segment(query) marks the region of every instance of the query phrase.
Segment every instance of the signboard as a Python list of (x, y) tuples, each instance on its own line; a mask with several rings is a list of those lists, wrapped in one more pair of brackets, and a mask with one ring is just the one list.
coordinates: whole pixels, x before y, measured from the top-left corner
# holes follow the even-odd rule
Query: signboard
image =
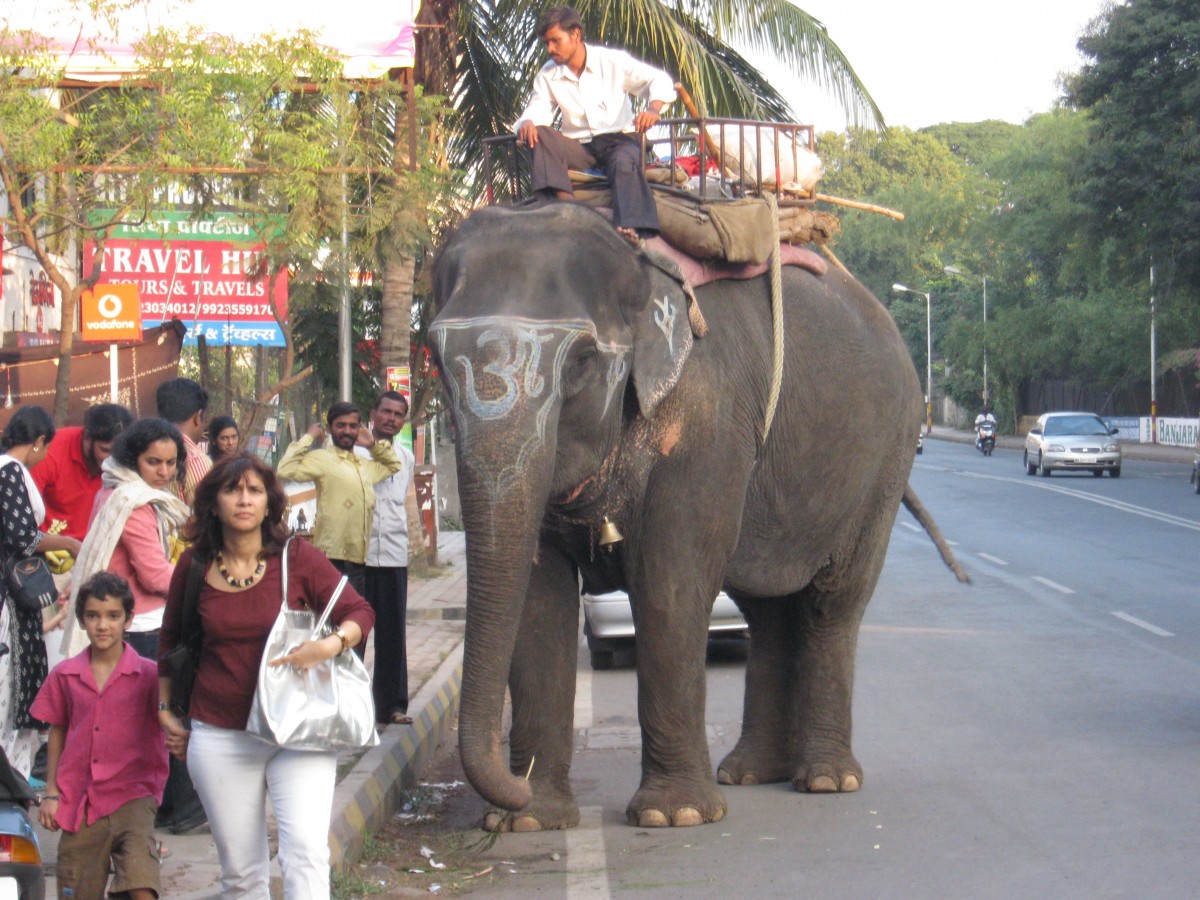
[(13, 31), (29, 30), (48, 39), (54, 68), (61, 68), (66, 79), (109, 83), (140, 72), (134, 45), (152, 29), (167, 28), (180, 33), (197, 26), (203, 33), (227, 36), (245, 44), (265, 34), (288, 35), (303, 29), (310, 31), (316, 41), (341, 57), (345, 78), (382, 78), (392, 68), (412, 68), (414, 57), (414, 22), (420, 0), (393, 0), (385, 5), (373, 0), (341, 0), (335, 4), (319, 0), (292, 0), (285, 6), (269, 3), (250, 4), (240, 0), (206, 0), (186, 4), (175, 0), (146, 0), (136, 3), (115, 4), (104, 12), (113, 22), (103, 24), (87, 12), (87, 5), (67, 0), (46, 0), (11, 4), (4, 22)]
[(142, 325), (139, 304), (139, 292), (136, 284), (123, 283), (107, 284), (97, 283), (93, 289), (82, 293), (80, 306), (82, 333), (82, 340), (115, 343), (121, 341), (142, 341)]
[[(287, 274), (276, 277), (272, 285), (266, 277), (251, 277), (265, 242), (246, 219), (236, 214), (216, 212), (196, 222), (187, 212), (160, 212), (139, 226), (118, 226), (105, 244), (99, 274), (104, 282), (136, 284), (141, 299), (142, 325), (151, 328), (176, 317), (188, 327), (185, 343), (193, 346), (201, 333), (210, 345), (282, 346), (286, 343), (272, 308), (284, 319), (287, 315)], [(84, 245), (84, 278), (92, 274), (95, 244), (89, 240)]]

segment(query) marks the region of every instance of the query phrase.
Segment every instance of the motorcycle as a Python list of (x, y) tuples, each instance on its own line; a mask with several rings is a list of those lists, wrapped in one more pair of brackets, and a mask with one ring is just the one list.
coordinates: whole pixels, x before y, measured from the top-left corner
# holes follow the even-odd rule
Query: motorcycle
[[(13, 769), (4, 751), (0, 747), (0, 900), (44, 900), (46, 887), (41, 850), (30, 812), (32, 806), (36, 805), (38, 798), (24, 777)], [(0, 643), (0, 658), (8, 652), (8, 647)]]
[(995, 434), (995, 423), (986, 421), (979, 424), (977, 431), (976, 447), (986, 456), (990, 456), (994, 450), (996, 441)]

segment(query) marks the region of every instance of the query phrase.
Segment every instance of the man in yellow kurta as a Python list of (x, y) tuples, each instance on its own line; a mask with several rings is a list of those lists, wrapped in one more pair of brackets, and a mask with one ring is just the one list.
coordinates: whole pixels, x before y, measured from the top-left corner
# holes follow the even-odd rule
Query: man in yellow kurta
[[(374, 484), (401, 470), (402, 465), (389, 440), (373, 440), (368, 429), (361, 429), (361, 411), (352, 403), (340, 401), (329, 407), (326, 419), (332, 446), (327, 449), (318, 445), (326, 429), (315, 423), (305, 435), (289, 445), (277, 468), (279, 477), (292, 481), (311, 481), (315, 483), (318, 499), (312, 543), (326, 554), (336, 567), (350, 578), (351, 583), (360, 594), (364, 594), (364, 567), (375, 502)], [(370, 459), (361, 458), (353, 451), (357, 442), (369, 447)]]

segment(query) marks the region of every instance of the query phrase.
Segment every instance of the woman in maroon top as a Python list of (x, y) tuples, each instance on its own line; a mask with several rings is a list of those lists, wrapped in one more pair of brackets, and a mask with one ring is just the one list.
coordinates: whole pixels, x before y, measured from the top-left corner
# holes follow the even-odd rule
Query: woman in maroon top
[[(193, 545), (181, 558), (171, 583), (160, 638), (160, 659), (181, 641), (183, 591), (193, 553), (206, 562), (205, 580), (199, 596), (202, 647), (189, 709), (190, 731), (170, 710), (171, 680), (160, 665), (160, 719), (170, 752), (184, 759), (209, 818), (222, 869), (222, 897), (268, 896), (269, 869), (265, 801), (269, 793), (279, 828), (279, 854), (286, 898), (329, 898), (328, 830), (336, 775), (336, 753), (283, 749), (245, 732), (265, 643), (281, 606), (281, 556), (287, 533), (283, 521), (287, 499), (273, 471), (255, 455), (243, 452), (219, 461), (197, 487), (193, 516), (184, 533)], [(343, 652), (363, 641), (374, 620), (372, 609), (352, 588), (346, 587), (330, 617), (338, 631), (324, 639), (305, 642), (272, 663), (306, 669)], [(299, 538), (288, 543), (288, 606), (320, 612), (342, 576), (321, 552)]]

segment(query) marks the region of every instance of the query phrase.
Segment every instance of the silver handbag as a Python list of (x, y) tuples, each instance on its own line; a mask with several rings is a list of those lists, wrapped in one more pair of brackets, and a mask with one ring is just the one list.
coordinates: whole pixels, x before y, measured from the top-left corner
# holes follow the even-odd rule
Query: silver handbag
[(283, 600), (280, 612), (269, 634), (260, 664), (257, 685), (246, 728), (247, 732), (263, 740), (288, 749), (327, 751), (357, 750), (379, 744), (369, 673), (356, 653), (346, 652), (303, 671), (290, 666), (268, 666), (269, 661), (284, 655), (304, 640), (321, 638), (334, 633), (327, 620), (347, 582), (343, 575), (318, 620), (311, 610), (290, 610), (287, 601), (287, 547), (285, 543), (282, 561)]

